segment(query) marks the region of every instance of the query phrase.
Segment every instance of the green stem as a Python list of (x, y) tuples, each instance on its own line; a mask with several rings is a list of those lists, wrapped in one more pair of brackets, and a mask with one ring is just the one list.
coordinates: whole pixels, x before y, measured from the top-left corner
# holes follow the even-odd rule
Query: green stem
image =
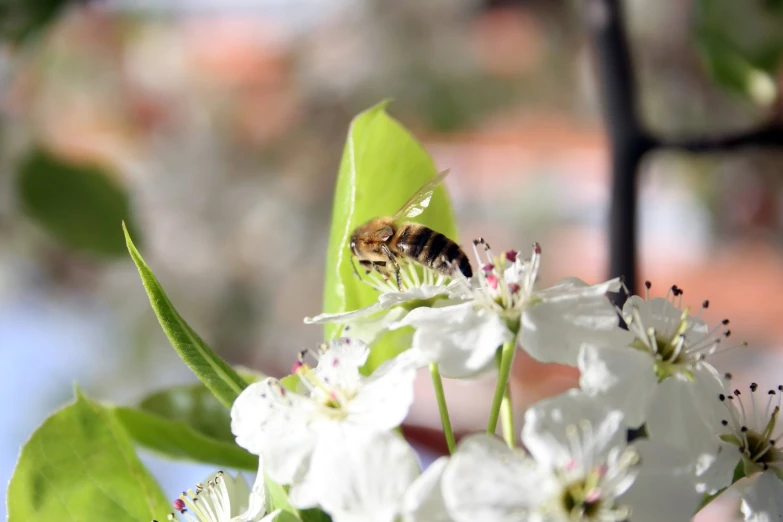
[(439, 410), (443, 429), (447, 444), (450, 453), (453, 453), (455, 449), (455, 440), (451, 424), (441, 377), (438, 368), (438, 364), (432, 363), (429, 366)]
[(507, 386), (515, 348), (515, 340), (513, 339), (503, 344), (501, 351), (498, 378), (491, 411), (487, 428), (487, 433), (494, 434), (496, 430), (499, 415), (503, 399)]
[(509, 447), (513, 449), (515, 446), (515, 435), (512, 400), (510, 390), (510, 385), (507, 385), (506, 388), (501, 405), (501, 422), (503, 437)]

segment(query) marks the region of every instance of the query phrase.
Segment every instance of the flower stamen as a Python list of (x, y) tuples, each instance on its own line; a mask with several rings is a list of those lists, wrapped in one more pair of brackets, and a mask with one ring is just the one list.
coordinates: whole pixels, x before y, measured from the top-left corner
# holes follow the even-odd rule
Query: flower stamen
[(197, 484), (195, 490), (190, 489), (179, 496), (173, 503), (174, 509), (179, 513), (179, 517), (174, 513), (170, 513), (167, 518), (171, 521), (180, 520), (184, 522), (229, 522), (231, 518), (231, 510), (229, 494), (225, 485), (224, 472), (219, 470), (214, 479), (209, 481), (205, 487), (201, 484)]
[(709, 301), (703, 301), (701, 308), (695, 316), (690, 316), (690, 306), (683, 306), (683, 290), (676, 285), (672, 285), (666, 293), (665, 299), (649, 297), (651, 285), (648, 280), (645, 284), (645, 295), (648, 313), (643, 314), (640, 307), (644, 306), (639, 297), (631, 297), (624, 307), (622, 316), (627, 328), (636, 337), (630, 346), (651, 354), (657, 361), (654, 369), (660, 381), (668, 377), (680, 374), (691, 380), (695, 366), (709, 356), (746, 345), (746, 343), (721, 348), (721, 341), (731, 334), (730, 330), (720, 331), (730, 322), (725, 318), (720, 324), (705, 332), (706, 328), (700, 318), (702, 311), (709, 307)]
[(758, 385), (753, 383), (749, 386), (751, 394), (750, 411), (746, 408), (742, 399), (740, 390), (735, 389), (732, 396), (719, 395), (719, 399), (723, 402), (729, 414), (729, 420), (723, 419), (721, 424), (730, 431), (725, 433), (720, 437), (725, 441), (736, 445), (742, 453), (748, 475), (755, 471), (765, 470), (774, 467), (783, 471), (783, 454), (776, 445), (783, 437), (783, 430), (776, 434), (777, 419), (781, 405), (781, 392), (783, 387), (778, 387), (778, 392), (774, 389), (767, 392), (768, 399), (762, 413), (754, 396), (758, 389)]

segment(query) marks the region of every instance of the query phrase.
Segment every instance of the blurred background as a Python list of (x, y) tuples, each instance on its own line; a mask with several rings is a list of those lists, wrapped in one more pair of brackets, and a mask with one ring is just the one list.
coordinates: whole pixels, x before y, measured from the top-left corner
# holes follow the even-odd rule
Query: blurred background
[[(613, 0), (395, 0), (115, 0), (67, 3), (50, 0), (0, 0), (0, 257), (0, 353), (4, 359), (0, 393), (10, 401), (0, 412), (0, 483), (9, 479), (21, 444), (49, 413), (70, 399), (75, 380), (94, 398), (130, 403), (161, 387), (194, 381), (161, 332), (125, 247), (119, 223), (126, 218), (139, 248), (185, 319), (227, 360), (273, 375), (286, 375), (296, 352), (321, 340), (321, 328), (303, 325), (302, 317), (319, 313), (333, 187), (349, 119), (384, 98), (395, 99), (389, 110), (425, 144), (439, 167), (453, 170), (448, 180), (463, 243), (482, 235), (497, 249), (526, 248), (535, 240), (544, 246), (543, 283), (574, 275), (594, 283), (609, 276), (610, 143), (603, 123), (594, 56), (596, 30), (612, 13)], [(751, 345), (722, 354), (713, 362), (743, 386), (752, 381), (771, 386), (783, 380), (783, 307), (777, 302), (783, 281), (783, 142), (755, 148), (698, 154), (662, 149), (645, 156), (639, 171), (638, 279), (653, 281), (653, 294), (662, 295), (673, 282), (685, 290), (684, 299), (696, 307), (709, 298), (708, 320), (732, 319), (732, 339)], [(783, 51), (783, 2), (772, 0), (624, 1), (622, 5), (636, 81), (638, 112), (642, 125), (663, 140), (707, 140), (778, 124), (779, 57)], [(531, 402), (575, 384), (574, 371), (517, 358), (513, 383), (518, 415)], [(494, 382), (446, 383), (457, 431), (483, 427)], [(442, 448), (429, 431), (440, 426), (427, 375), (423, 376), (407, 428), (427, 456)], [(209, 473), (209, 467), (165, 463), (147, 459), (171, 497)], [(736, 513), (730, 498), (702, 514), (702, 520), (730, 520)]]

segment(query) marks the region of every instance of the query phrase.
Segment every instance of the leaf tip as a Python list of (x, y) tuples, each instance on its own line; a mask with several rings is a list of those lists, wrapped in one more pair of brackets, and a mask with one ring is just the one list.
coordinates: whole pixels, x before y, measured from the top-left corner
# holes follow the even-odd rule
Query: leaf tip
[(372, 106), (362, 111), (354, 117), (353, 122), (354, 123), (364, 117), (374, 115), (380, 113), (387, 114), (386, 108), (393, 102), (393, 98), (386, 98)]
[(86, 398), (83, 392), (83, 391), (77, 381), (73, 381), (73, 389), (74, 397), (77, 403), (78, 402), (83, 400)]
[(375, 107), (373, 108), (376, 108), (380, 110), (384, 110), (395, 100), (392, 98), (385, 98), (378, 103), (377, 103)]
[(127, 248), (135, 263), (137, 257), (140, 258), (140, 254), (134, 244), (127, 226), (124, 220), (122, 220), (122, 226)]

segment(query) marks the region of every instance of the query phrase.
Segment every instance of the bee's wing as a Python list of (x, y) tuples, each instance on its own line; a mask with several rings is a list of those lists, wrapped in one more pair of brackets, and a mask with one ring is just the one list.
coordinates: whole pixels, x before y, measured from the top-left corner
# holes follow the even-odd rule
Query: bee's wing
[(428, 206), (435, 190), (449, 173), (449, 169), (445, 169), (424, 185), (397, 211), (393, 217), (393, 222), (404, 218), (412, 218), (421, 214)]

